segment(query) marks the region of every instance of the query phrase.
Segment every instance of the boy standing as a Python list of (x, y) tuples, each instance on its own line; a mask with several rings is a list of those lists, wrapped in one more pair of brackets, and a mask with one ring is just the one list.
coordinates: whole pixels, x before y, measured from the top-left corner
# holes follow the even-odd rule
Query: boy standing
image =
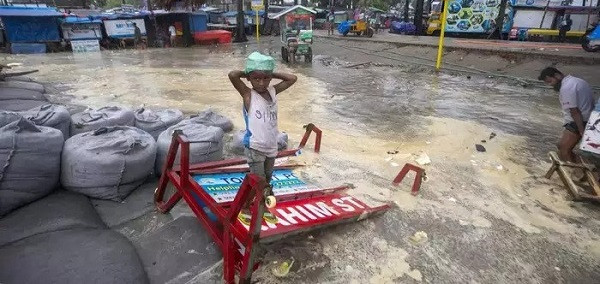
[[(274, 72), (275, 60), (271, 57), (255, 52), (248, 57), (244, 71), (231, 71), (228, 76), (232, 84), (242, 97), (243, 101), (243, 114), (246, 126), (246, 131), (243, 141), (248, 162), (251, 173), (263, 177), (270, 186), (275, 158), (278, 152), (277, 143), (278, 130), (277, 125), (278, 114), (277, 109), (277, 95), (287, 89), (295, 83), (297, 79), (296, 75)], [(247, 202), (243, 207), (238, 218), (242, 223), (249, 225), (251, 218), (249, 207), (251, 202)], [(276, 223), (278, 219), (269, 212), (265, 212), (264, 217), (266, 221)], [(271, 87), (270, 83), (272, 79), (278, 79), (282, 81)], [(252, 87), (250, 88), (243, 82), (242, 78), (248, 79)]]

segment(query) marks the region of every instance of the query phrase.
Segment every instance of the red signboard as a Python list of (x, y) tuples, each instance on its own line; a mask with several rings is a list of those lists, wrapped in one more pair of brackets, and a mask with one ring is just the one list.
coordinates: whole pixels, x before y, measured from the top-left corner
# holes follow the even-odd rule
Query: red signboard
[[(271, 236), (278, 235), (287, 234), (293, 231), (303, 232), (309, 229), (313, 230), (317, 227), (324, 225), (330, 225), (330, 223), (340, 223), (344, 221), (352, 221), (364, 218), (373, 213), (390, 208), (386, 205), (375, 207), (370, 207), (360, 200), (358, 198), (344, 194), (329, 194), (310, 198), (290, 201), (279, 202), (274, 210), (271, 211), (277, 216), (278, 220), (277, 224), (268, 223), (263, 220), (261, 231), (261, 238), (267, 238)], [(247, 230), (249, 226), (244, 226)]]

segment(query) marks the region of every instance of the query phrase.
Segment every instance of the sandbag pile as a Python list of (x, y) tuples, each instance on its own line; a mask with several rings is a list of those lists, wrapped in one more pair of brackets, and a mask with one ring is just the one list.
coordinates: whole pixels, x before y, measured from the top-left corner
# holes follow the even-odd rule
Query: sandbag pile
[(147, 132), (156, 139), (157, 139), (159, 135), (169, 127), (178, 123), (184, 119), (184, 115), (180, 110), (174, 109), (152, 110), (144, 108), (140, 108), (134, 112), (135, 118), (135, 127), (143, 130)]
[(61, 153), (64, 141), (62, 132), (53, 128), (41, 126), (37, 126), (19, 114), (7, 112), (2, 112), (0, 116), (0, 217), (14, 209), (47, 195), (57, 187), (60, 175)]
[(224, 116), (216, 112), (211, 109), (207, 109), (190, 118), (194, 120), (198, 123), (203, 124), (209, 126), (215, 126), (221, 128), (225, 132), (230, 132), (233, 128), (233, 124), (231, 120)]
[(31, 109), (22, 113), (23, 116), (31, 121), (35, 124), (41, 126), (45, 126), (54, 128), (60, 130), (63, 134), (65, 140), (70, 137), (70, 133), (71, 117), (69, 112), (67, 108), (63, 106), (51, 104), (46, 104), (41, 106)]
[(11, 81), (0, 81), (0, 110), (13, 111), (23, 111), (49, 103), (45, 95), (44, 96), (45, 88), (41, 84), (33, 82)]
[(74, 114), (71, 118), (71, 129), (70, 134), (74, 135), (95, 130), (103, 127), (122, 126), (134, 126), (135, 117), (132, 110), (115, 106), (110, 106), (108, 107), (104, 107), (97, 109), (88, 109), (82, 112)]
[(143, 183), (152, 172), (156, 156), (156, 143), (153, 137), (144, 131), (134, 127), (124, 126), (116, 126), (114, 127), (103, 127), (97, 130), (74, 135), (65, 142), (62, 158), (61, 182), (64, 188), (68, 190), (81, 193), (90, 197), (120, 201), (136, 188)]
[[(166, 159), (174, 130), (181, 130), (188, 140), (195, 143), (190, 143), (190, 163), (196, 163), (219, 160), (223, 158), (223, 139), (224, 133), (222, 129), (218, 127), (204, 125), (201, 120), (194, 118), (184, 120), (177, 124), (170, 127), (159, 135), (157, 142), (158, 152), (157, 150), (156, 173), (160, 175), (164, 163)], [(179, 151), (175, 160), (175, 165), (178, 165), (180, 161), (180, 154)]]
[[(243, 141), (246, 131), (244, 130), (240, 130), (240, 131), (234, 134), (230, 146), (232, 152), (240, 155), (244, 154), (244, 150), (245, 146), (244, 147)], [(283, 132), (279, 132), (277, 138), (277, 143), (279, 152), (280, 151), (286, 149), (287, 149), (288, 143), (288, 137), (287, 133)]]

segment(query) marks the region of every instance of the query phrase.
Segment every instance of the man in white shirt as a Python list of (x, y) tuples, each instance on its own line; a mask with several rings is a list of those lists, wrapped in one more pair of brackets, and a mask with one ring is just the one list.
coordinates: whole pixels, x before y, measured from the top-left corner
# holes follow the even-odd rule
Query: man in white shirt
[(594, 101), (593, 90), (587, 82), (579, 78), (569, 75), (564, 75), (560, 71), (553, 67), (547, 67), (541, 71), (539, 79), (552, 86), (555, 91), (559, 92), (559, 100), (563, 111), (564, 125), (563, 133), (558, 145), (559, 151), (559, 156), (563, 161), (576, 162), (575, 156), (572, 151), (581, 138), (585, 129), (585, 126), (595, 105)]
[(177, 34), (176, 29), (174, 25), (170, 25), (168, 29), (169, 30), (170, 38), (170, 43), (171, 47), (174, 47), (176, 42), (176, 38)]

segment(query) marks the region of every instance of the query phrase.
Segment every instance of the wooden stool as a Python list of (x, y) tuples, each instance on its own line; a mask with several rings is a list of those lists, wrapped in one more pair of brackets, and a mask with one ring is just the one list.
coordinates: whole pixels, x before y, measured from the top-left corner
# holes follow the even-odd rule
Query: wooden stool
[[(561, 161), (556, 152), (550, 152), (549, 156), (552, 162), (552, 166), (546, 174), (545, 177), (550, 180), (554, 172), (557, 172), (563, 183), (567, 188), (569, 192), (573, 197), (575, 201), (586, 200), (591, 200), (600, 201), (600, 186), (593, 173), (597, 170), (595, 166), (585, 160), (586, 158), (580, 156), (582, 163), (578, 164), (574, 163)], [(595, 193), (595, 195), (590, 194), (580, 189), (571, 178), (571, 175), (567, 172), (565, 167), (581, 169), (585, 175), (582, 181), (586, 181)]]

